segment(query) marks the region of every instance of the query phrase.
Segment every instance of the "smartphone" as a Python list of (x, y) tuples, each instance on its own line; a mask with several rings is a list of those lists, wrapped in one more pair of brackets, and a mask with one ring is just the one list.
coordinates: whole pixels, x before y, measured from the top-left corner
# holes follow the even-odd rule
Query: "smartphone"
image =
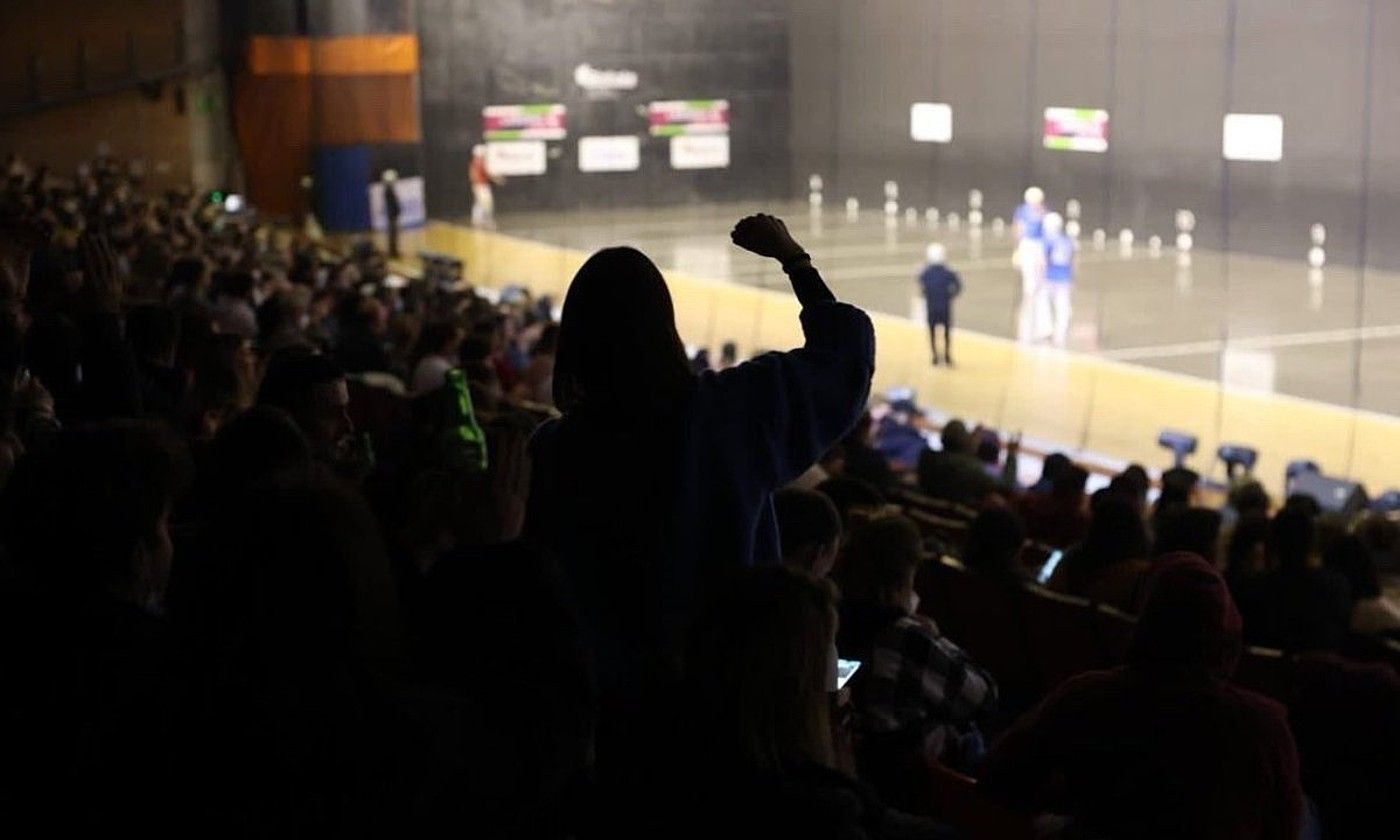
[(837, 678), (836, 687), (838, 691), (844, 688), (849, 681), (861, 666), (861, 662), (857, 660), (853, 660), (837, 659)]
[(1056, 568), (1063, 558), (1064, 551), (1060, 550), (1055, 550), (1049, 556), (1037, 575), (1037, 583), (1044, 585), (1048, 583), (1052, 576)]

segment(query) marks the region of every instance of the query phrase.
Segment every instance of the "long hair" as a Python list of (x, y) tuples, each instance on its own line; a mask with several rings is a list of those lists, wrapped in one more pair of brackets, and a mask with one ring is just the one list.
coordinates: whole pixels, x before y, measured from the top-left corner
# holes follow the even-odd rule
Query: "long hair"
[(789, 567), (771, 567), (746, 572), (727, 596), (719, 598), (699, 628), (697, 649), (691, 663), (699, 714), (710, 723), (700, 746), (726, 769), (784, 773), (808, 762), (834, 767), (827, 690), (837, 620), (834, 589), (830, 583)]
[(604, 410), (623, 401), (664, 403), (680, 396), (693, 378), (676, 326), (673, 303), (661, 273), (650, 259), (634, 248), (618, 247), (599, 250), (578, 270), (566, 295), (561, 318), (553, 390), (556, 405), (565, 413), (585, 406)]
[(1092, 513), (1089, 529), (1079, 550), (1068, 555), (1064, 562), (1067, 590), (1080, 595), (1097, 574), (1117, 564), (1133, 559), (1146, 557), (1148, 550), (1146, 528), (1131, 498), (1112, 491), (1102, 490), (1094, 495), (1091, 508)]

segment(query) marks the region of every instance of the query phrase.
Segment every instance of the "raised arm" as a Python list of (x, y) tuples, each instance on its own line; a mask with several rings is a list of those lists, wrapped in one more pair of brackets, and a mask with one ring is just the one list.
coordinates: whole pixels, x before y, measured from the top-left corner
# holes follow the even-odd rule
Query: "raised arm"
[(802, 306), (801, 321), (805, 340), (803, 347), (785, 352), (765, 354), (718, 375), (713, 381), (717, 409), (732, 433), (748, 439), (752, 464), (764, 484), (774, 488), (786, 484), (814, 463), (825, 451), (848, 431), (863, 410), (868, 397), (874, 365), (874, 332), (869, 317), (856, 307), (838, 302), (801, 246), (793, 238), (779, 218), (759, 214), (739, 221), (731, 235), (735, 244), (758, 255), (780, 261)]
[(755, 254), (777, 260), (789, 278), (796, 296), (804, 308), (821, 302), (835, 302), (836, 298), (814, 267), (810, 256), (794, 239), (781, 219), (767, 214), (758, 214), (740, 219), (731, 234), (731, 240), (738, 246)]

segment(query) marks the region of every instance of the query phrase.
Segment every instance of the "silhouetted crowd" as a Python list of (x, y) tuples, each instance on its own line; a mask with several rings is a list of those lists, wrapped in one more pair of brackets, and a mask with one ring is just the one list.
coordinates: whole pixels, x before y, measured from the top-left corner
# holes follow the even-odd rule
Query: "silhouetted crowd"
[[(1048, 455), (1039, 481), (1020, 486), (1021, 441), (952, 420), (935, 429), (911, 400), (871, 400), (876, 338), (868, 316), (836, 298), (780, 219), (758, 214), (737, 222), (733, 244), (782, 267), (801, 306), (802, 347), (741, 360), (730, 345), (714, 370), (682, 344), (662, 272), (634, 248), (602, 249), (580, 267), (563, 301), (413, 277), (365, 241), (346, 250), (190, 191), (151, 192), (136, 168), (106, 157), (61, 175), (10, 158), (0, 201), (0, 825), (54, 836), (92, 830), (187, 836), (782, 837), (1342, 837), (1374, 835), (1400, 782), (1400, 612), (1383, 596), (1382, 574), (1400, 567), (1400, 523), (1377, 514), (1343, 520), (1302, 496), (1275, 503), (1257, 482), (1237, 482), (1223, 508), (1203, 507), (1198, 475), (1130, 467), (1089, 496), (1090, 472), (1063, 455)], [(1076, 642), (1038, 639), (1031, 609), (1064, 610), (1063, 627), (1112, 619), (1123, 643), (1095, 650), (1092, 667), (1050, 667), (1040, 649), (1069, 654)], [(1041, 657), (1033, 682), (1004, 663)], [(1254, 678), (1264, 647), (1277, 680)]]

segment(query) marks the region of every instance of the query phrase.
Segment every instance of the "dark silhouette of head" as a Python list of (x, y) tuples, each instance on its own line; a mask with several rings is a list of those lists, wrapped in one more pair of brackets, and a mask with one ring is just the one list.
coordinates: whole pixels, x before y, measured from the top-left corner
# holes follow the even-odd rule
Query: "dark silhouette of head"
[(1378, 564), (1393, 564), (1400, 560), (1400, 523), (1390, 518), (1386, 514), (1377, 512), (1369, 515), (1356, 525), (1355, 533), (1365, 544)]
[(1379, 572), (1372, 554), (1361, 539), (1353, 535), (1344, 535), (1336, 540), (1328, 547), (1323, 556), (1324, 566), (1337, 572), (1347, 579), (1353, 599), (1372, 599), (1381, 597), (1381, 588)]
[(913, 591), (914, 577), (922, 558), (921, 538), (917, 528), (907, 517), (889, 510), (854, 516), (836, 570), (835, 576), (843, 597), (853, 603), (871, 606), (905, 608)]
[(1194, 471), (1183, 467), (1175, 467), (1164, 472), (1161, 478), (1161, 490), (1155, 506), (1155, 513), (1174, 507), (1190, 506), (1201, 476)]
[(281, 409), (267, 405), (252, 407), (221, 428), (210, 451), (209, 470), (221, 486), (233, 493), (281, 472), (308, 468), (311, 463), (311, 450), (307, 439), (291, 416)]
[(1314, 518), (1300, 509), (1286, 507), (1273, 518), (1268, 540), (1269, 555), (1280, 571), (1297, 572), (1305, 569), (1312, 550), (1315, 533)]
[(1295, 493), (1288, 496), (1284, 504), (1284, 509), (1301, 513), (1311, 519), (1315, 519), (1322, 514), (1321, 506), (1317, 499), (1310, 495), (1299, 493)]
[(943, 451), (952, 454), (973, 454), (973, 439), (965, 424), (961, 420), (953, 419), (944, 426), (940, 433), (941, 446)]
[(558, 352), (553, 386), (555, 403), (565, 413), (584, 408), (604, 412), (619, 411), (640, 401), (656, 404), (670, 404), (689, 387), (694, 377), (676, 326), (673, 302), (661, 273), (650, 259), (634, 248), (620, 247), (601, 250), (588, 259), (575, 275), (565, 299), (560, 324)]
[(819, 492), (794, 488), (785, 488), (774, 493), (773, 498), (784, 562), (819, 577), (824, 577), (830, 572), (838, 551), (842, 530), (840, 514), (829, 497)]
[(1126, 496), (1104, 489), (1094, 494), (1091, 504), (1091, 517), (1087, 533), (1079, 551), (1069, 554), (1064, 561), (1064, 571), (1068, 588), (1073, 592), (1080, 592), (1102, 570), (1128, 560), (1145, 557), (1149, 548), (1145, 525), (1132, 500)]
[(1130, 647), (1128, 660), (1131, 667), (1143, 671), (1173, 675), (1224, 678), (1233, 673), (1242, 649), (1242, 621), (1225, 581), (1214, 567), (1198, 556), (1178, 552), (1158, 560), (1148, 578), (1143, 608)]
[(1041, 481), (1053, 483), (1057, 476), (1074, 465), (1068, 456), (1058, 451), (1047, 456), (1044, 461), (1042, 467)]
[(218, 291), (220, 295), (243, 300), (251, 301), (255, 282), (252, 274), (245, 271), (225, 271), (218, 277)]
[(326, 457), (343, 438), (355, 430), (348, 412), (349, 398), (345, 372), (334, 361), (305, 347), (293, 346), (277, 351), (270, 359), (258, 395), (258, 404), (283, 409), (293, 418), (319, 457)]
[(170, 366), (174, 364), (180, 331), (180, 321), (175, 312), (164, 305), (148, 305), (135, 306), (128, 311), (125, 319), (126, 335), (133, 351), (139, 360), (164, 366)]
[(1158, 521), (1154, 554), (1160, 556), (1175, 553), (1188, 553), (1197, 555), (1214, 564), (1217, 553), (1223, 519), (1218, 511), (1199, 507), (1188, 507), (1166, 510)]
[(1228, 504), (1241, 516), (1256, 515), (1267, 515), (1271, 506), (1271, 500), (1268, 493), (1260, 482), (1253, 480), (1242, 483), (1232, 489), (1228, 497)]
[(164, 427), (140, 421), (115, 421), (66, 430), (48, 449), (26, 458), (12, 488), (9, 529), (17, 556), (44, 586), (61, 597), (109, 596), (144, 606), (159, 603), (168, 582), (172, 555), (167, 521), (172, 503), (188, 481), (189, 465), (183, 449)]
[(971, 570), (1000, 578), (1015, 579), (1019, 577), (1019, 557), (1025, 541), (1025, 528), (1019, 516), (1008, 508), (998, 505), (989, 505), (979, 512), (969, 529), (962, 557), (964, 564)]
[(1078, 465), (1070, 464), (1052, 479), (1051, 493), (1055, 498), (1065, 501), (1074, 501), (1083, 497), (1088, 479), (1088, 472)]

